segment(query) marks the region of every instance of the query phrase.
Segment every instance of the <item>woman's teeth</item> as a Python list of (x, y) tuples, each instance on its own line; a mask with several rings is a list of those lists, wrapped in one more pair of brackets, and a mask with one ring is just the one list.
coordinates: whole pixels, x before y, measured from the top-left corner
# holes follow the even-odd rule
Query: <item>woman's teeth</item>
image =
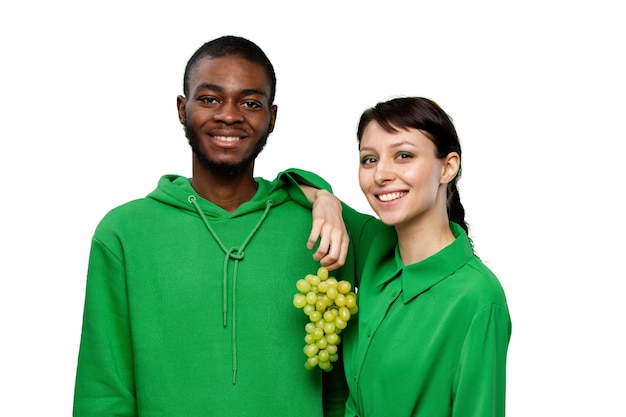
[(390, 201), (404, 197), (407, 193), (408, 192), (392, 192), (394, 193), (381, 194), (377, 196), (378, 199), (384, 202), (386, 202)]

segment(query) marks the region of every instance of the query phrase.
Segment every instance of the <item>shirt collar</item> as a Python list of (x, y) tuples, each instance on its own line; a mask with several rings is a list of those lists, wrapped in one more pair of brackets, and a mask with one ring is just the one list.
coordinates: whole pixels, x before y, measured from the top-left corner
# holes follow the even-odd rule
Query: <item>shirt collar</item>
[(400, 278), (403, 295), (403, 301), (406, 303), (454, 273), (469, 261), (474, 255), (472, 244), (464, 230), (454, 222), (450, 222), (450, 226), (455, 238), (453, 242), (435, 254), (419, 262), (405, 266), (401, 259), (398, 246), (396, 244), (394, 260), (383, 264), (376, 285), (383, 285), (396, 278)]

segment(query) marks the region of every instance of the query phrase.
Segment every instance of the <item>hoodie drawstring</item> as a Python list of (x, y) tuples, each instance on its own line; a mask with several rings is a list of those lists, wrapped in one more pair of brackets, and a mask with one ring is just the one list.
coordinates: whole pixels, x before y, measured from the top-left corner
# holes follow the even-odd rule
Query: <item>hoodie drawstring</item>
[(227, 327), (228, 299), (228, 290), (227, 286), (228, 280), (228, 264), (230, 259), (234, 259), (234, 265), (232, 287), (233, 301), (232, 305), (233, 314), (231, 338), (233, 367), (233, 377), (232, 384), (236, 385), (237, 359), (236, 306), (236, 288), (238, 268), (239, 261), (244, 260), (244, 249), (258, 230), (268, 214), (273, 202), (272, 200), (268, 200), (264, 211), (259, 221), (239, 248), (234, 247), (227, 250), (214, 231), (199, 205), (195, 195), (189, 195), (188, 200), (195, 208), (210, 233), (225, 254), (223, 269), (223, 309), (223, 327)]

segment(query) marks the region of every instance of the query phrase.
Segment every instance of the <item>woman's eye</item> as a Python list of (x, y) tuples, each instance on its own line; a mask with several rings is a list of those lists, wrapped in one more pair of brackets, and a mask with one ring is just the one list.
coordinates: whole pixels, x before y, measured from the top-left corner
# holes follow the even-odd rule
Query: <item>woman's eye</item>
[(376, 160), (374, 157), (370, 156), (366, 156), (361, 159), (361, 164), (364, 165), (368, 165), (372, 164), (376, 162)]
[(397, 154), (397, 158), (402, 160), (411, 158), (414, 156), (410, 153), (406, 152), (400, 152)]

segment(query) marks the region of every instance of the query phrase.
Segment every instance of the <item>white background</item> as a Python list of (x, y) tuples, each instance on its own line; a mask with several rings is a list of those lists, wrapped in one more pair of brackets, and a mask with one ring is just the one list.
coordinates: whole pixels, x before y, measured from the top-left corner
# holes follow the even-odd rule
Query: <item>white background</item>
[(1, 416), (70, 416), (80, 329), (90, 234), (109, 208), (149, 193), (163, 173), (190, 174), (190, 152), (177, 118), (175, 104), (187, 59), (204, 41), (226, 34), (242, 35), (258, 43), (273, 61), (278, 75), (277, 103), (279, 107), (277, 126), (257, 164), (257, 174), (271, 178), (280, 170), (294, 166), (316, 171), (332, 183), (337, 195), (359, 210), (370, 211), (357, 186), (356, 122), (363, 109), (395, 95), (419, 95), (435, 99), (454, 118), (464, 149), (464, 175), (459, 187), (478, 254), (500, 278), (506, 292), (513, 321), (508, 370), (507, 416), (625, 416), (624, 268), (624, 173), (625, 18), (618, 1), (354, 1), (278, 2), (266, 1), (225, 1), (127, 2), (54, 1), (4, 2), (0, 9), (0, 172), (2, 182), (0, 324)]

